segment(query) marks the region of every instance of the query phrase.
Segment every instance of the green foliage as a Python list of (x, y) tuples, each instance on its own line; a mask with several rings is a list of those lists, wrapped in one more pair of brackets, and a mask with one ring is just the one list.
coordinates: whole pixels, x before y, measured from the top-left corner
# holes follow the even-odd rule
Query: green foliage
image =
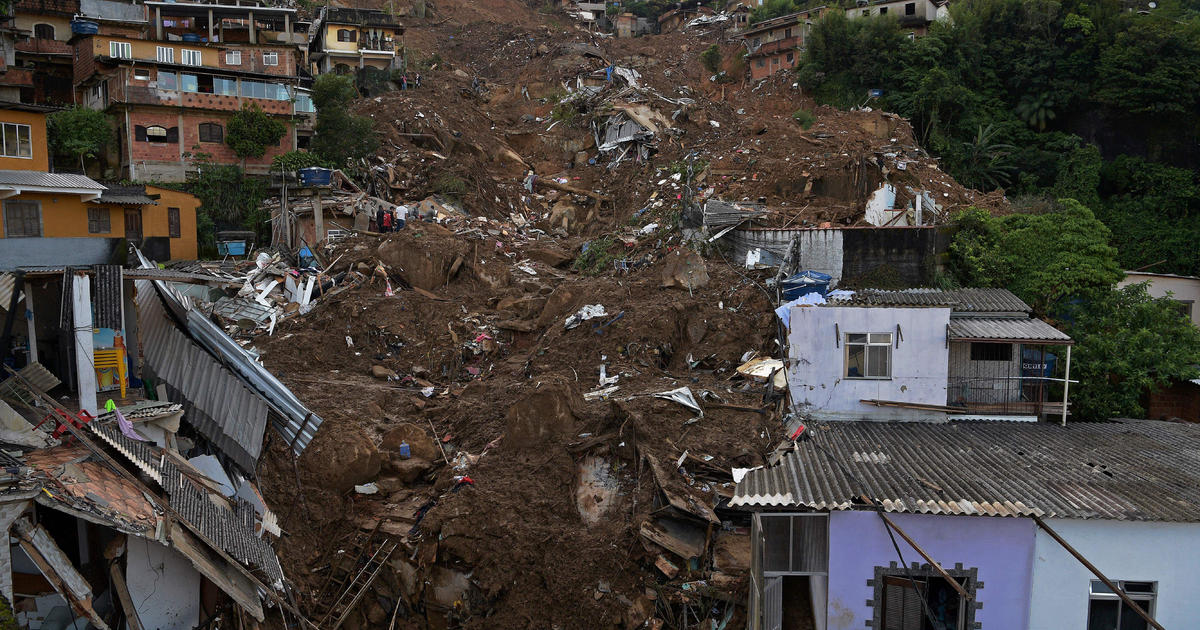
[(794, 0), (768, 0), (763, 4), (753, 9), (749, 16), (749, 23), (752, 24), (797, 12), (801, 9)]
[(719, 44), (713, 44), (701, 53), (699, 58), (702, 65), (711, 73), (717, 74), (720, 70), (722, 59), (722, 52)]
[(263, 157), (268, 147), (277, 146), (287, 130), (287, 126), (267, 114), (256, 104), (251, 103), (245, 105), (228, 119), (225, 142), (237, 156), (243, 159)]
[(433, 181), (432, 186), (435, 193), (448, 197), (460, 199), (467, 189), (467, 182), (461, 178), (451, 173), (442, 173)]
[(797, 109), (792, 115), (793, 120), (799, 124), (803, 129), (808, 130), (816, 121), (816, 116), (811, 111), (804, 109)]
[(556, 121), (560, 121), (566, 124), (570, 124), (575, 121), (578, 116), (578, 110), (574, 103), (569, 101), (562, 101), (553, 107), (550, 114), (550, 118)]
[(573, 264), (574, 269), (585, 274), (595, 276), (611, 268), (614, 262), (619, 259), (618, 241), (613, 236), (606, 236), (587, 242), (584, 249), (576, 258)]
[(0, 630), (19, 630), (20, 626), (17, 621), (10, 602), (6, 596), (0, 593)]
[(1008, 288), (1040, 313), (1048, 313), (1064, 299), (1111, 287), (1123, 277), (1116, 260), (1117, 251), (1109, 245), (1110, 231), (1089, 209), (1074, 200), (1064, 199), (1054, 211), (1037, 214), (1014, 214), (996, 218), (981, 210), (972, 209), (956, 215), (954, 222), (956, 232), (949, 249), (951, 268), (963, 286)]
[(1196, 366), (1200, 361), (1200, 332), (1179, 310), (1171, 298), (1150, 298), (1143, 283), (1118, 289), (1106, 289), (1092, 292), (1073, 304), (1067, 312), (1069, 323), (1068, 332), (1077, 343), (1073, 351), (1072, 378), (1080, 380), (1079, 387), (1071, 387), (1072, 418), (1088, 420), (1121, 417), (1139, 417), (1144, 414), (1139, 400), (1145, 390), (1165, 387), (1173, 381), (1197, 378), (1200, 374)]
[(374, 121), (370, 118), (355, 116), (349, 113), (349, 106), (357, 96), (353, 81), (350, 77), (322, 73), (314, 82), (312, 97), (317, 110), (317, 118), (314, 130), (315, 134), (311, 142), (310, 151), (329, 163), (340, 167), (353, 160), (358, 160), (373, 154), (377, 150), (379, 143), (374, 127)]
[(197, 175), (190, 185), (190, 192), (198, 197), (201, 203), (198, 213), (198, 229), (202, 246), (212, 243), (215, 230), (233, 227), (255, 231), (261, 241), (269, 232), (269, 226), (264, 223), (268, 217), (260, 210), (261, 203), (268, 195), (268, 185), (264, 179), (249, 177), (236, 165), (216, 164), (210, 161), (211, 156), (201, 153), (193, 156), (193, 162), (197, 169)]
[(899, 113), (912, 122), (919, 144), (941, 159), (940, 166), (965, 185), (986, 189), (1003, 186), (1010, 197), (1027, 195), (1078, 199), (1111, 228), (1122, 266), (1157, 263), (1156, 272), (1200, 274), (1200, 251), (1192, 244), (1200, 233), (1200, 191), (1194, 181), (1200, 166), (1200, 16), (1197, 3), (1166, 0), (1153, 9), (1133, 11), (1115, 0), (967, 0), (949, 4), (951, 20), (932, 23), (927, 36), (908, 40), (892, 17), (848, 19), (837, 11), (813, 24), (796, 76), (808, 95), (821, 102), (847, 108), (865, 103), (867, 89), (884, 89), (884, 95), (870, 105)]
[(331, 168), (329, 163), (313, 153), (298, 150), (294, 150), (282, 154), (276, 155), (272, 161), (272, 171), (293, 172), (303, 168), (316, 167)]
[(52, 113), (47, 118), (47, 125), (49, 148), (54, 156), (66, 160), (70, 165), (78, 164), (81, 170), (84, 166), (84, 158), (95, 158), (114, 138), (114, 132), (108, 118), (103, 112), (77, 105), (72, 107)]

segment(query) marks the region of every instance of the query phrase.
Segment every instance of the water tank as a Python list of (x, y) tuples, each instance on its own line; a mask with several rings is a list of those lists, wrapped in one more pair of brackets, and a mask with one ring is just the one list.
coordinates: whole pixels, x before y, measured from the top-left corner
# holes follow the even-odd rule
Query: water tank
[(332, 170), (327, 168), (313, 167), (309, 167), (298, 170), (300, 182), (302, 186), (329, 186), (331, 182), (331, 178)]
[(201, 41), (201, 37), (199, 34), (191, 33), (184, 33), (182, 36), (182, 41), (187, 42), (191, 42), (198, 43)]
[(73, 34), (82, 35), (94, 35), (98, 33), (98, 23), (84, 20), (71, 20), (71, 29)]

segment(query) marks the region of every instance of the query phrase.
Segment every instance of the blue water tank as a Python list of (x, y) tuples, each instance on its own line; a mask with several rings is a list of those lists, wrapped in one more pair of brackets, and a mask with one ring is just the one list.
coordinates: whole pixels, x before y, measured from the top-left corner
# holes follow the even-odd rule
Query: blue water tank
[(301, 186), (329, 186), (331, 182), (332, 169), (317, 167), (309, 167), (298, 170)]
[(186, 42), (190, 42), (199, 43), (201, 40), (201, 36), (198, 34), (190, 33), (186, 33), (182, 35), (182, 41)]
[(84, 20), (71, 20), (71, 29), (73, 34), (84, 35), (94, 35), (98, 33), (98, 23)]
[(810, 270), (801, 272), (789, 277), (781, 282), (784, 302), (788, 302), (810, 293), (819, 293), (823, 296), (827, 293), (832, 279), (830, 275)]

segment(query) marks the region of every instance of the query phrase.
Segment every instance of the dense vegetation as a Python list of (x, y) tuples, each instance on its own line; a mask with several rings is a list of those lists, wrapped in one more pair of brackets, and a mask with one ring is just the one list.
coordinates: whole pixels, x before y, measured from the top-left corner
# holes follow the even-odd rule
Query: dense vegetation
[(871, 103), (911, 118), (921, 144), (943, 160), (943, 167), (965, 184), (987, 190), (1002, 186), (1019, 210), (1037, 209), (1048, 199), (1074, 198), (1109, 227), (1119, 266), (1130, 269), (1146, 266), (1157, 272), (1200, 275), (1200, 187), (1196, 174), (1200, 161), (1200, 23), (1195, 2), (1161, 0), (1153, 10), (1143, 2), (1061, 0), (961, 0), (951, 4), (951, 21), (933, 24), (927, 37), (908, 39), (893, 16), (851, 19), (836, 11), (814, 24), (798, 74), (801, 84), (819, 101), (845, 107), (864, 104), (869, 89), (884, 89), (883, 97)]
[(50, 114), (47, 118), (47, 127), (49, 148), (54, 158), (54, 164), (58, 170), (85, 169), (85, 159), (89, 160), (98, 156), (108, 144), (115, 139), (115, 134), (108, 117), (104, 112), (77, 105)]

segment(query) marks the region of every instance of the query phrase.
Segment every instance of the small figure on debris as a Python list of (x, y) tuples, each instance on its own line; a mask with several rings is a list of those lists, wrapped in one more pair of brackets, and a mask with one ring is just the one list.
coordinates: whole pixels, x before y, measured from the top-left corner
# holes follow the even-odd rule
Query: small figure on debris
[(408, 88), (408, 80), (407, 75), (402, 75), (401, 78), (401, 89), (403, 90), (407, 90)]
[(385, 233), (394, 231), (393, 227), (394, 223), (394, 216), (392, 212), (384, 210), (382, 217), (382, 225), (380, 231)]
[(376, 212), (375, 222), (376, 226), (376, 231), (380, 232), (384, 232), (384, 216), (386, 211), (381, 207), (379, 207)]
[(415, 74), (414, 83), (414, 87), (419, 88), (421, 87), (421, 82), (422, 78), (420, 73), (419, 72)]
[(404, 227), (406, 223), (406, 213), (404, 213), (401, 207), (397, 207), (392, 211), (394, 215), (393, 224), (393, 231), (398, 231)]

